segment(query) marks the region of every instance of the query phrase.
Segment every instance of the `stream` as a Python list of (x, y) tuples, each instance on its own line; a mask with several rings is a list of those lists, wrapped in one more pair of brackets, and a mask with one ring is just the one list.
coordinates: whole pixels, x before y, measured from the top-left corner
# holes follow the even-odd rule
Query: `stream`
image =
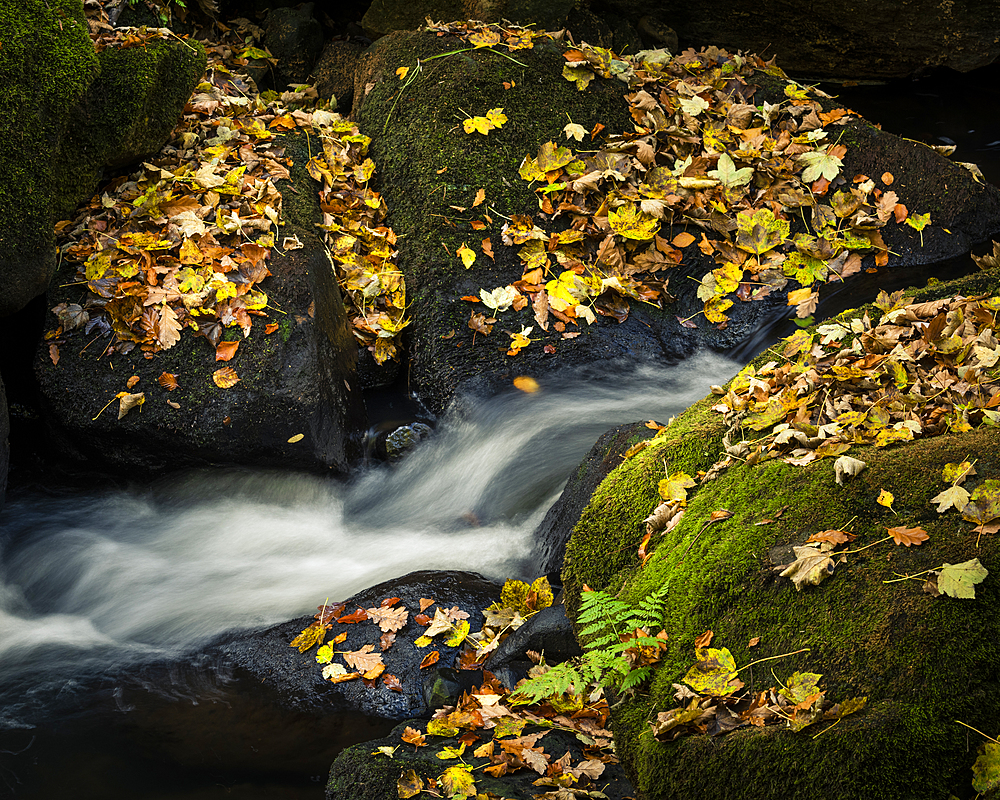
[[(347, 483), (302, 474), (233, 469), (182, 474), (156, 483), (94, 491), (46, 485), (46, 491), (14, 486), (0, 514), (0, 797), (147, 798), (321, 798), (332, 755), (344, 745), (382, 735), (386, 727), (361, 719), (350, 732), (326, 730), (312, 718), (274, 712), (242, 693), (224, 669), (199, 657), (198, 648), (228, 630), (270, 625), (311, 611), (326, 598), (341, 600), (364, 588), (417, 569), (470, 569), (495, 579), (536, 577), (531, 561), (533, 532), (571, 474), (600, 434), (619, 424), (652, 418), (664, 422), (704, 395), (710, 384), (724, 383), (751, 356), (792, 330), (784, 314), (729, 356), (701, 353), (677, 365), (640, 365), (624, 373), (600, 364), (549, 379), (535, 395), (512, 391), (487, 401), (460, 403), (439, 422), (436, 433), (398, 464), (372, 466)], [(988, 131), (981, 104), (1000, 104), (996, 67), (968, 78), (945, 75), (891, 86), (823, 87), (892, 132), (936, 143), (958, 143), (955, 160), (977, 162), (988, 180), (1000, 182), (1000, 131)], [(883, 275), (852, 284), (821, 311), (857, 305), (888, 285)], [(235, 744), (253, 735), (255, 757), (248, 760)]]

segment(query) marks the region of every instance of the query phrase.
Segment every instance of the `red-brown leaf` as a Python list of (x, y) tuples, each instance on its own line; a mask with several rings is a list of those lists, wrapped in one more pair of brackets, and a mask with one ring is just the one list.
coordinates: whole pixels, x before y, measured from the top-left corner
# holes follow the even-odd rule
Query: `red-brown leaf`
[(897, 545), (904, 545), (908, 547), (912, 545), (918, 545), (930, 538), (925, 530), (921, 528), (908, 528), (901, 526), (899, 527), (889, 528), (888, 532)]

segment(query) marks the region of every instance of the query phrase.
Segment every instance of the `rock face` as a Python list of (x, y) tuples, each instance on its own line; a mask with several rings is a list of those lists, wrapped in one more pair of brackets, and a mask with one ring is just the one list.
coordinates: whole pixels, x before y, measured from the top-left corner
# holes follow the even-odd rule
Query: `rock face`
[[(680, 525), (651, 539), (651, 559), (642, 566), (635, 554), (646, 529), (644, 519), (660, 501), (658, 486), (665, 473), (701, 474), (721, 455), (728, 424), (711, 407), (721, 400), (713, 394), (678, 417), (661, 438), (623, 463), (602, 482), (576, 526), (567, 550), (563, 576), (569, 610), (577, 608), (582, 587), (611, 588), (633, 605), (669, 583), (664, 625), (670, 639), (648, 689), (613, 709), (615, 741), (629, 777), (644, 798), (729, 798), (735, 781), (752, 788), (758, 798), (929, 798), (968, 793), (977, 748), (968, 746), (959, 720), (975, 727), (989, 723), (1000, 699), (997, 659), (998, 543), (994, 536), (978, 536), (955, 509), (940, 513), (930, 499), (950, 486), (941, 473), (946, 463), (974, 462), (978, 475), (964, 484), (967, 491), (989, 491), (997, 469), (998, 428), (986, 426), (933, 435), (886, 447), (852, 445), (849, 455), (866, 462), (868, 468), (837, 486), (833, 458), (795, 467), (777, 458), (752, 465), (738, 460), (713, 479), (691, 489)], [(695, 639), (708, 629), (714, 631), (711, 647), (730, 650), (738, 667), (756, 659), (785, 654), (771, 665), (781, 682), (797, 671), (822, 674), (821, 685), (832, 702), (866, 696), (867, 707), (815, 738), (826, 722), (797, 733), (783, 726), (743, 728), (715, 739), (696, 732), (665, 743), (650, 736), (649, 721), (677, 706), (673, 687), (695, 663)], [(924, 528), (930, 537), (918, 547), (896, 547), (891, 541), (847, 557), (822, 584), (797, 588), (778, 574), (795, 557), (790, 549), (818, 531), (843, 528), (858, 536), (851, 549), (882, 540), (893, 526)], [(921, 587), (928, 571), (977, 558), (990, 571), (971, 599), (931, 595)], [(908, 293), (917, 303), (950, 297), (995, 297), (1000, 289), (1000, 273), (995, 269)], [(884, 311), (870, 305), (836, 318), (846, 325), (867, 313), (876, 324)], [(874, 502), (883, 489), (895, 494), (893, 513)], [(756, 693), (773, 684), (770, 676), (758, 674), (749, 686)], [(732, 517), (707, 525), (713, 511), (732, 510)], [(833, 346), (849, 348), (850, 334)], [(992, 327), (991, 314), (976, 323)], [(745, 429), (749, 439), (767, 433)], [(919, 580), (896, 580), (901, 576), (919, 574)], [(772, 352), (754, 362), (759, 369)]]
[[(315, 657), (315, 648), (303, 654), (288, 645), (313, 619), (305, 617), (273, 627), (265, 631), (239, 635), (213, 648), (233, 664), (237, 674), (247, 674), (276, 694), (284, 706), (297, 711), (322, 711), (329, 714), (358, 713), (389, 720), (399, 720), (429, 716), (433, 708), (442, 705), (460, 689), (453, 662), (458, 648), (445, 646), (439, 639), (429, 648), (414, 647), (413, 642), (425, 629), (412, 619), (419, 612), (420, 597), (432, 598), (437, 602), (429, 609), (458, 607), (470, 615), (470, 622), (481, 617), (481, 611), (500, 598), (500, 587), (477, 574), (451, 571), (418, 571), (367, 589), (346, 600), (345, 615), (359, 608), (378, 607), (385, 599), (395, 597), (410, 611), (407, 623), (397, 634), (395, 643), (381, 654), (386, 664), (386, 673), (399, 677), (402, 692), (392, 691), (379, 679), (371, 689), (358, 679), (334, 685), (323, 678)], [(369, 620), (354, 624), (335, 623), (327, 638), (331, 639), (344, 631), (348, 638), (336, 647), (348, 652), (372, 643), (377, 649), (381, 634), (379, 627)], [(434, 667), (419, 669), (422, 659), (434, 648), (440, 652), (440, 659)], [(479, 621), (472, 628), (478, 631)]]
[(493, 23), (502, 19), (524, 23), (534, 22), (547, 31), (567, 26), (581, 40), (622, 51), (630, 44), (633, 50), (658, 47), (680, 48), (715, 45), (736, 51), (767, 52), (789, 73), (831, 78), (900, 78), (941, 66), (964, 72), (991, 64), (1000, 54), (1000, 11), (989, 1), (961, 4), (911, 0), (903, 6), (860, 0), (814, 3), (767, 0), (763, 2), (715, 0), (694, 4), (668, 0), (603, 0), (574, 8), (572, 3), (539, 3), (526, 0), (426, 0), (419, 1), (375, 0), (364, 18), (363, 25), (374, 36), (417, 28), (427, 16), (434, 20), (477, 19)]
[(266, 19), (264, 44), (278, 60), (276, 68), (278, 90), (284, 90), (288, 83), (304, 83), (308, 81), (313, 66), (323, 47), (323, 34), (320, 24), (313, 16), (313, 3), (306, 3), (294, 8), (280, 7), (270, 11)]
[(611, 471), (620, 465), (627, 450), (632, 446), (652, 437), (655, 432), (643, 423), (633, 423), (617, 427), (601, 436), (569, 479), (559, 498), (546, 514), (533, 536), (536, 550), (533, 560), (539, 564), (539, 571), (544, 574), (561, 572), (566, 544), (583, 510), (588, 504), (594, 492)]
[[(332, 267), (315, 227), (320, 211), (304, 167), (308, 157), (306, 137), (287, 137), (286, 153), (293, 159), (293, 178), (304, 188), (296, 192), (287, 181), (278, 184), (285, 195), (286, 235), (296, 234), (304, 247), (273, 254), (264, 287), (281, 313), (276, 331), (267, 335), (259, 324), (252, 327), (250, 338), (238, 337), (238, 353), (224, 366), (207, 340), (186, 335), (174, 347), (146, 360), (138, 347), (126, 356), (100, 357), (103, 344), (84, 350), (91, 337), (72, 330), (58, 364), (53, 364), (47, 344), (41, 343), (34, 364), (52, 431), (67, 456), (93, 460), (107, 468), (149, 475), (196, 465), (230, 463), (343, 472), (361, 455), (366, 415), (359, 385), (353, 380), (357, 348), (351, 335)], [(117, 420), (117, 402), (98, 417), (101, 408), (126, 388), (125, 381), (134, 374), (140, 379), (127, 391), (146, 394), (145, 403)], [(71, 272), (49, 293), (50, 308), (60, 302), (80, 303), (82, 292)], [(234, 386), (222, 390), (212, 380), (214, 370), (229, 365), (241, 379)], [(165, 372), (176, 376), (179, 386), (169, 393), (157, 380)]]
[[(553, 230), (556, 222), (537, 212), (542, 200), (518, 174), (519, 166), (545, 142), (566, 143), (580, 150), (598, 145), (565, 141), (566, 115), (589, 132), (598, 121), (610, 131), (631, 131), (633, 123), (620, 99), (626, 84), (614, 79), (596, 79), (582, 92), (563, 76), (563, 45), (537, 38), (533, 48), (502, 55), (483, 49), (466, 52), (466, 41), (432, 33), (394, 33), (379, 40), (364, 56), (356, 78), (354, 114), (363, 128), (373, 134), (371, 153), (378, 168), (393, 227), (401, 235), (399, 260), (412, 304), (410, 381), (433, 411), (443, 410), (458, 388), (494, 392), (521, 374), (543, 376), (555, 367), (605, 360), (680, 359), (702, 345), (728, 350), (749, 337), (764, 319), (787, 304), (783, 290), (755, 302), (736, 303), (727, 325), (683, 324), (703, 311), (698, 285), (717, 262), (689, 246), (678, 268), (662, 272), (676, 301), (662, 306), (631, 301), (625, 323), (600, 315), (592, 325), (581, 325), (578, 338), (564, 338), (555, 330), (539, 331), (531, 306), (501, 314), (494, 333), (486, 338), (469, 327), (471, 313), (487, 310), (461, 299), (517, 282), (523, 274), (517, 249), (501, 244), (503, 222), (513, 214), (529, 214), (542, 229)], [(921, 144), (905, 141), (855, 119), (834, 132), (845, 148), (843, 176), (878, 176), (891, 171), (899, 201), (917, 213), (930, 213), (935, 224), (919, 237), (915, 229), (892, 222), (882, 230), (891, 269), (940, 262), (967, 253), (971, 243), (981, 241), (1000, 228), (1000, 193)], [(764, 71), (758, 73), (754, 104), (787, 102), (786, 81)], [(500, 107), (508, 118), (502, 129), (484, 135), (464, 133), (462, 117), (481, 115)], [(532, 345), (513, 357), (506, 355), (511, 337), (524, 327), (532, 327)], [(456, 254), (463, 245), (479, 255), (467, 270)], [(402, 82), (395, 71), (403, 65), (417, 71)], [(478, 245), (487, 235), (492, 245), (492, 259)], [(485, 205), (473, 206), (479, 189), (484, 191)]]
[(166, 139), (205, 67), (205, 54), (197, 43), (160, 39), (143, 46), (94, 52), (80, 0), (14, 2), (7, 0), (0, 3), (0, 26), (5, 32), (0, 58), (0, 100), (6, 110), (0, 125), (0, 139), (6, 143), (0, 166), (0, 315), (12, 314), (45, 290), (56, 268), (53, 240), (54, 224), (94, 191), (105, 167), (119, 167), (156, 152)]

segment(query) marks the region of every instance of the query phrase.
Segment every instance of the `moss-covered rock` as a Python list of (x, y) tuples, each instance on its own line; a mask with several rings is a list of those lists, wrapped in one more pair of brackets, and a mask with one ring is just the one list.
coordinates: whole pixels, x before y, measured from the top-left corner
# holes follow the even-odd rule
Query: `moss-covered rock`
[(206, 65), (204, 50), (198, 43), (163, 39), (152, 40), (143, 47), (94, 51), (80, 0), (28, 1), (1, 0), (0, 28), (3, 32), (3, 46), (0, 50), (0, 102), (6, 110), (0, 122), (0, 138), (5, 144), (0, 163), (0, 314), (11, 314), (45, 289), (56, 268), (53, 225), (93, 192), (105, 168), (124, 165), (155, 152), (167, 138)]
[[(994, 735), (1000, 698), (996, 574), (977, 587), (975, 600), (935, 597), (922, 591), (922, 580), (891, 581), (900, 576), (978, 558), (991, 572), (997, 569), (998, 542), (994, 536), (977, 536), (955, 510), (939, 515), (929, 499), (947, 487), (940, 474), (944, 463), (975, 459), (977, 475), (967, 488), (999, 475), (1000, 430), (988, 428), (918, 440), (886, 448), (853, 447), (850, 454), (867, 462), (868, 468), (842, 486), (835, 484), (832, 458), (800, 467), (773, 460), (754, 466), (737, 463), (694, 491), (680, 525), (652, 541), (656, 550), (643, 568), (636, 552), (645, 531), (643, 520), (659, 502), (657, 487), (666, 469), (691, 474), (708, 469), (720, 455), (725, 427), (710, 397), (692, 406), (667, 429), (668, 434), (622, 464), (597, 489), (568, 543), (563, 574), (569, 608), (577, 606), (582, 585), (612, 590), (634, 603), (669, 582), (667, 615), (668, 647), (648, 689), (628, 699), (613, 712), (616, 743), (630, 777), (645, 798), (730, 798), (733, 785), (743, 785), (756, 798), (915, 798), (972, 797), (970, 771), (977, 748), (956, 719)], [(656, 713), (675, 707), (673, 687), (694, 663), (694, 639), (708, 629), (714, 630), (713, 646), (729, 648), (739, 665), (805, 648), (809, 651), (754, 667), (739, 675), (752, 689), (763, 690), (797, 670), (821, 673), (828, 698), (835, 701), (867, 695), (868, 707), (815, 739), (822, 725), (797, 733), (784, 728), (742, 729), (715, 740), (699, 734), (664, 744), (653, 739), (649, 723)], [(823, 584), (799, 591), (774, 568), (787, 560), (788, 545), (802, 544), (814, 531), (849, 526), (858, 536), (853, 548), (884, 538), (887, 526), (922, 526), (931, 536), (922, 546), (905, 548), (886, 543), (848, 557)], [(915, 292), (917, 299), (998, 292), (1000, 277), (995, 270)], [(894, 512), (875, 504), (882, 488), (895, 494)], [(726, 508), (733, 517), (706, 527), (711, 512)]]
[[(367, 415), (354, 371), (357, 353), (331, 263), (315, 226), (321, 215), (314, 188), (294, 189), (293, 183), (309, 188), (306, 166), (309, 144), (304, 136), (285, 136), (285, 154), (293, 159), (292, 182), (280, 181), (286, 235), (297, 235), (304, 248), (274, 254), (268, 263), (271, 274), (262, 285), (276, 309), (277, 330), (267, 335), (262, 325), (254, 325), (245, 340), (238, 327), (227, 329), (226, 338), (240, 340), (236, 354), (228, 364), (217, 363), (213, 345), (186, 332), (177, 345), (148, 359), (138, 347), (126, 355), (103, 356), (109, 339), (77, 329), (68, 333), (57, 364), (52, 361), (47, 343), (41, 342), (34, 361), (47, 422), (64, 456), (93, 460), (110, 469), (148, 475), (198, 465), (222, 463), (344, 472), (360, 457)], [(62, 270), (48, 295), (50, 308), (60, 302), (80, 303), (88, 290), (77, 282), (75, 265)], [(145, 393), (145, 403), (118, 420), (116, 403), (98, 416), (98, 412), (120, 392)], [(213, 382), (213, 373), (222, 366), (233, 367), (241, 381), (225, 390)], [(170, 392), (157, 381), (163, 372), (175, 374), (179, 387)], [(133, 374), (140, 379), (129, 389), (126, 383)]]
[[(548, 141), (565, 142), (564, 127), (568, 119), (590, 131), (597, 122), (616, 133), (633, 130), (624, 99), (627, 85), (616, 79), (594, 79), (583, 93), (563, 77), (563, 44), (536, 38), (533, 49), (503, 53), (471, 49), (464, 40), (431, 32), (398, 32), (380, 39), (362, 58), (355, 84), (355, 115), (362, 129), (373, 138), (370, 150), (390, 213), (388, 219), (399, 237), (399, 265), (405, 275), (413, 323), (409, 330), (411, 384), (435, 411), (444, 408), (458, 387), (493, 392), (519, 374), (542, 376), (558, 366), (572, 366), (599, 360), (671, 360), (685, 357), (701, 344), (727, 350), (751, 336), (765, 318), (785, 307), (785, 295), (778, 291), (759, 301), (735, 303), (722, 330), (699, 316), (705, 305), (696, 297), (700, 279), (718, 264), (693, 246), (686, 248), (681, 265), (660, 273), (676, 301), (661, 307), (634, 301), (624, 324), (601, 315), (575, 339), (563, 339), (557, 330), (539, 331), (531, 306), (503, 313), (490, 336), (477, 335), (468, 326), (471, 310), (482, 310), (461, 298), (520, 280), (523, 267), (515, 249), (501, 244), (501, 228), (511, 214), (532, 214), (539, 226), (553, 225), (538, 209), (538, 198), (517, 172), (522, 160)], [(925, 146), (884, 133), (865, 121), (854, 121), (834, 133), (848, 148), (843, 175), (894, 173), (893, 189), (913, 213), (931, 213), (933, 222), (921, 240), (917, 230), (893, 222), (882, 231), (890, 252), (889, 269), (947, 261), (1000, 229), (1000, 193)], [(485, 114), (490, 108), (502, 108), (509, 121), (487, 135), (464, 133), (463, 118)], [(786, 101), (785, 82), (758, 72), (753, 103)], [(507, 355), (510, 337), (524, 326), (534, 326), (532, 345), (513, 357)], [(455, 253), (464, 243), (479, 254), (473, 266), (466, 270)], [(481, 252), (481, 241), (489, 235), (495, 260)], [(479, 188), (485, 190), (485, 204), (472, 207)], [(679, 320), (698, 317), (694, 331)], [(405, 82), (396, 74), (399, 67), (409, 67)], [(586, 139), (575, 150), (596, 146)], [(487, 222), (484, 229), (473, 228), (472, 221)], [(790, 214), (794, 233), (800, 223)]]

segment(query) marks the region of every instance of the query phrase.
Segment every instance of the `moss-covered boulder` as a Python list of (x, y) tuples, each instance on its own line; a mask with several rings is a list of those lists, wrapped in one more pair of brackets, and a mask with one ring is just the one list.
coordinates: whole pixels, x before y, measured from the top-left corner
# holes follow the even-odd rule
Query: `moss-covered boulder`
[[(291, 162), (291, 179), (277, 182), (283, 196), (284, 236), (297, 236), (303, 247), (271, 253), (263, 286), (275, 311), (271, 333), (258, 322), (244, 339), (240, 326), (226, 328), (223, 338), (239, 343), (233, 358), (221, 364), (209, 340), (186, 331), (175, 346), (149, 357), (138, 347), (125, 354), (104, 355), (111, 339), (109, 326), (91, 333), (81, 327), (64, 333), (57, 361), (48, 341), (40, 342), (34, 362), (42, 398), (42, 412), (58, 449), (65, 458), (92, 461), (106, 469), (145, 476), (206, 464), (231, 464), (295, 468), (321, 472), (345, 473), (360, 458), (367, 415), (355, 371), (357, 347), (348, 327), (340, 290), (315, 224), (321, 219), (319, 203), (306, 172), (309, 144), (304, 136), (287, 135), (282, 144)], [(48, 294), (49, 309), (61, 303), (87, 304), (87, 286), (79, 282), (75, 265), (65, 266)], [(143, 403), (119, 419), (118, 393), (144, 394)], [(214, 382), (215, 371), (229, 366), (240, 380), (226, 389)], [(172, 390), (159, 379), (165, 372), (175, 377), (177, 386)], [(49, 313), (48, 325), (58, 328), (58, 319)]]
[[(643, 566), (637, 551), (646, 531), (645, 519), (660, 501), (658, 486), (667, 473), (708, 471), (723, 452), (728, 423), (711, 407), (721, 399), (712, 394), (677, 418), (656, 440), (609, 475), (594, 494), (568, 543), (563, 573), (569, 609), (576, 608), (584, 583), (635, 603), (669, 584), (664, 626), (670, 638), (650, 684), (613, 710), (616, 744), (630, 777), (644, 798), (730, 798), (735, 784), (756, 798), (915, 798), (972, 797), (972, 768), (981, 740), (957, 721), (994, 736), (1000, 695), (998, 667), (998, 544), (995, 534), (978, 535), (955, 509), (940, 514), (930, 500), (949, 486), (941, 472), (946, 463), (973, 462), (978, 475), (964, 483), (969, 492), (998, 476), (999, 429), (986, 426), (882, 447), (853, 445), (849, 454), (867, 463), (867, 469), (837, 485), (833, 457), (796, 467), (777, 458), (756, 464), (737, 462), (691, 491), (683, 518), (674, 529), (652, 536), (652, 555)], [(867, 696), (867, 707), (825, 731), (828, 721), (795, 733), (783, 725), (742, 728), (715, 738), (696, 732), (666, 743), (654, 739), (649, 721), (677, 706), (675, 689), (695, 662), (695, 639), (708, 630), (715, 631), (711, 646), (730, 650), (739, 668), (759, 659), (775, 659), (738, 673), (751, 692), (761, 692), (799, 671), (822, 674), (821, 687), (832, 702)], [(820, 585), (797, 587), (779, 574), (811, 533), (846, 528), (858, 536), (849, 554)], [(991, 572), (969, 600), (925, 592), (926, 571), (976, 558)], [(955, 295), (994, 297), (1000, 288), (996, 269), (910, 293), (920, 302)], [(930, 535), (920, 546), (904, 547), (887, 542), (865, 549), (893, 527), (920, 527)], [(876, 320), (883, 311), (870, 307), (841, 315), (844, 322), (868, 312)], [(896, 496), (890, 508), (875, 502), (883, 489)], [(724, 509), (733, 515), (709, 524), (712, 513)]]
[(0, 30), (4, 31), (0, 59), (0, 100), (5, 111), (0, 122), (0, 138), (5, 144), (0, 166), (0, 314), (11, 314), (46, 289), (56, 267), (52, 227), (94, 191), (105, 167), (119, 167), (156, 152), (168, 136), (206, 65), (203, 49), (196, 43), (163, 38), (151, 40), (141, 47), (107, 48), (97, 54), (91, 42), (81, 0), (0, 1)]
[[(411, 321), (409, 382), (435, 411), (445, 407), (458, 387), (491, 392), (521, 374), (543, 376), (555, 368), (605, 360), (680, 359), (702, 344), (727, 350), (751, 336), (765, 318), (786, 306), (786, 294), (779, 290), (755, 302), (736, 302), (725, 325), (708, 324), (703, 316), (704, 302), (697, 295), (702, 277), (719, 263), (690, 244), (677, 267), (657, 273), (675, 299), (660, 305), (631, 301), (625, 322), (605, 316), (563, 337), (556, 326), (541, 331), (531, 305), (505, 311), (489, 337), (470, 327), (471, 312), (487, 310), (466, 301), (498, 287), (509, 286), (522, 279), (523, 266), (517, 247), (502, 245), (502, 228), (514, 214), (531, 215), (534, 223), (551, 232), (571, 221), (539, 210), (541, 198), (519, 174), (519, 166), (546, 142), (566, 143), (582, 153), (599, 147), (603, 134), (634, 131), (634, 120), (623, 97), (629, 89), (620, 79), (597, 78), (583, 92), (563, 76), (565, 44), (537, 37), (532, 48), (504, 52), (472, 47), (466, 39), (433, 31), (394, 33), (379, 40), (364, 56), (356, 78), (354, 114), (363, 130), (373, 137), (371, 151), (390, 213), (388, 219), (399, 236), (399, 265), (406, 278)], [(890, 269), (945, 262), (1000, 229), (1000, 193), (924, 145), (899, 139), (857, 119), (830, 131), (845, 149), (842, 175), (893, 176), (892, 186), (902, 204), (934, 221), (921, 237), (915, 229), (892, 221), (882, 229)], [(764, 68), (755, 73), (753, 103), (788, 103), (785, 81)], [(500, 107), (508, 120), (487, 135), (465, 132), (464, 119), (481, 115)], [(590, 132), (598, 122), (607, 127), (595, 140), (567, 141), (563, 129), (569, 120)], [(513, 334), (532, 326), (531, 346), (509, 356)], [(478, 255), (467, 269), (457, 254), (464, 244)], [(794, 236), (804, 224), (792, 208), (787, 215)], [(489, 237), (493, 258), (479, 244)], [(671, 226), (670, 237), (684, 224), (679, 218)], [(486, 202), (474, 205), (481, 189)], [(876, 268), (870, 254), (864, 267)]]

